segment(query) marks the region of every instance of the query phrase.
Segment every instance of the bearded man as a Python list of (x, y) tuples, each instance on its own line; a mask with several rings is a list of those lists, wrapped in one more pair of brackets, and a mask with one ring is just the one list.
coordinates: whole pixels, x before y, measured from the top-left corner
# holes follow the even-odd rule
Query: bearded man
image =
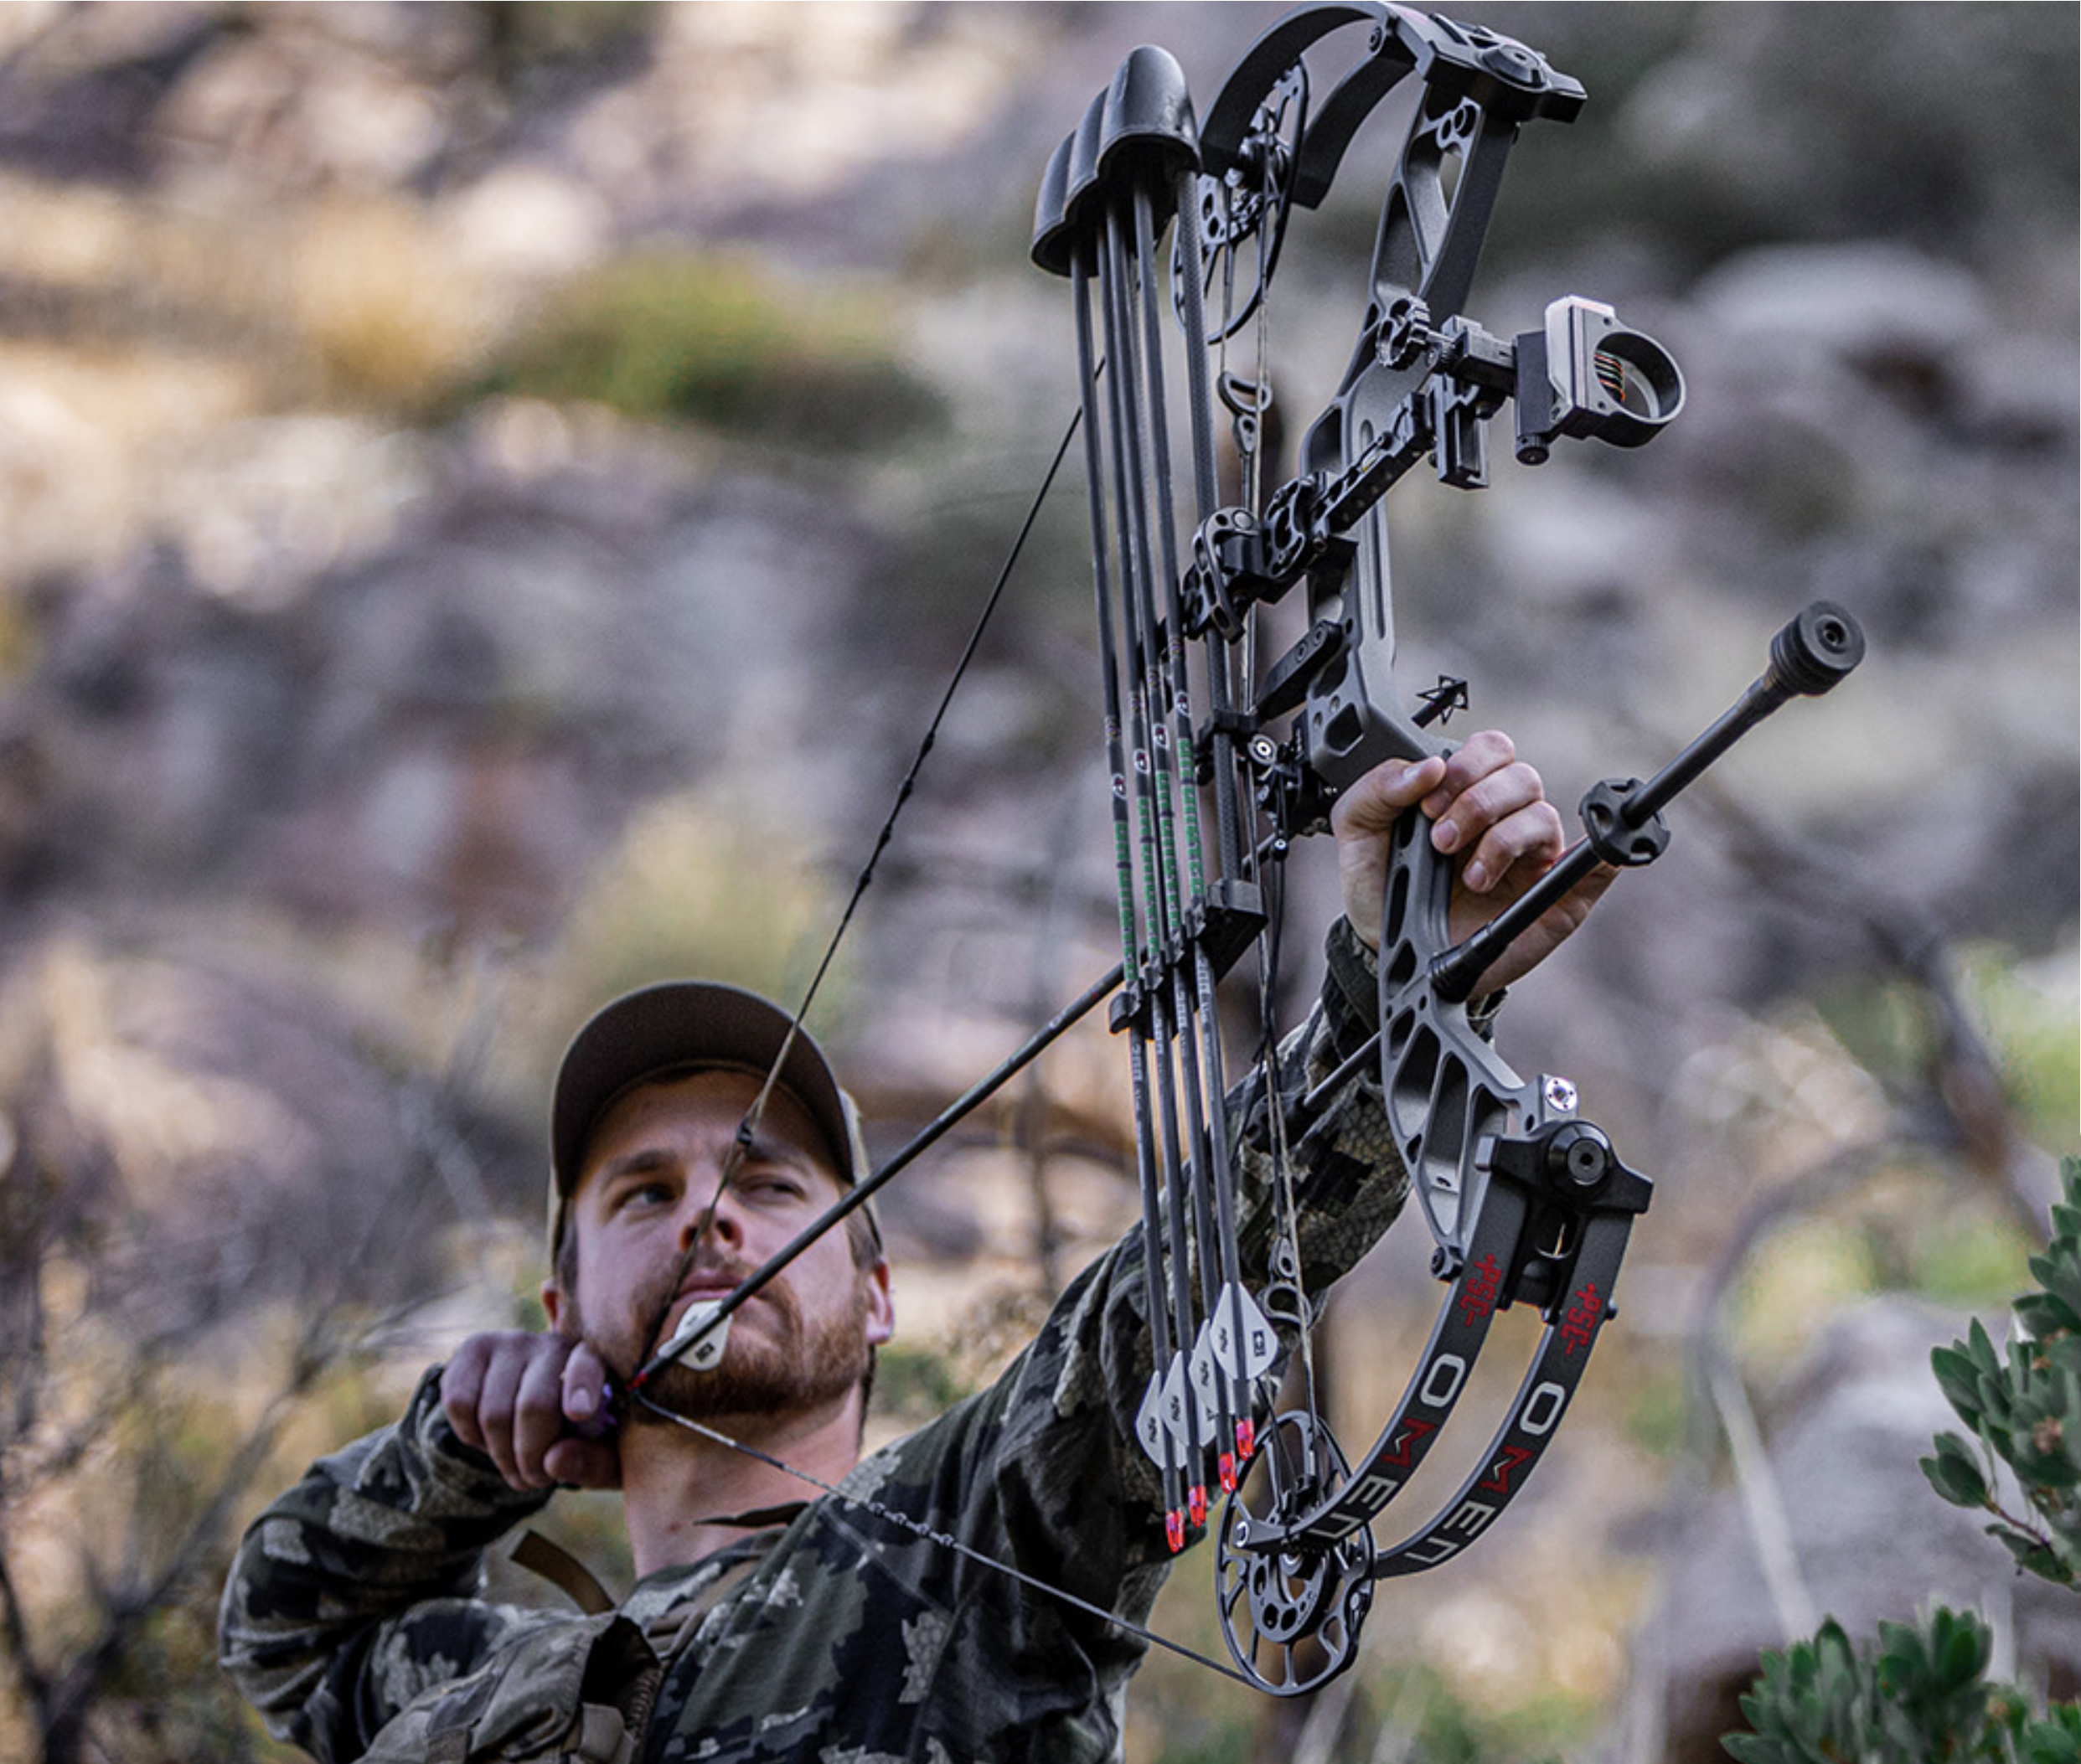
[[(1152, 1367), (1138, 1228), (1079, 1275), (1034, 1340), (990, 1388), (862, 1461), (862, 1425), (875, 1350), (894, 1330), (890, 1271), (868, 1215), (858, 1211), (734, 1313), (718, 1363), (636, 1376), (689, 1310), (728, 1292), (867, 1173), (853, 1112), (823, 1056), (777, 1007), (731, 988), (691, 982), (647, 989), (607, 1007), (566, 1053), (552, 1106), (552, 1272), (542, 1292), (549, 1329), (476, 1335), (424, 1379), (401, 1421), (321, 1462), (249, 1530), (225, 1594), (222, 1657), (274, 1731), (323, 1759), (830, 1761), (1103, 1760), (1120, 1756), (1123, 1690), (1149, 1645), (1141, 1629), (1170, 1566), (1159, 1473), (1134, 1439), (1133, 1416)], [(1561, 820), (1505, 736), (1485, 733), (1445, 758), (1383, 764), (1343, 793), (1334, 816), (1345, 914), (1330, 931), (1323, 999), (1282, 1051), (1273, 1086), (1255, 1074), (1232, 1097), (1247, 1284), (1264, 1282), (1272, 1112), (1336, 1069), (1376, 1026), (1373, 952), (1392, 826), (1407, 811), (1428, 816), (1435, 848), (1457, 859), (1454, 928), (1463, 937), (1550, 869), (1562, 848)], [(1345, 1271), (1392, 1221), (1408, 1192), (1371, 1075), (1356, 1075), (1314, 1117), (1297, 1145), (1299, 1248), (1310, 1292)], [(482, 1597), (483, 1551), (565, 1486), (619, 1489), (638, 1583), (618, 1604), (579, 1587), (585, 1617), (498, 1605)], [(1573, 930), (1609, 878), (1601, 872), (1555, 908), (1483, 977), (1492, 996)]]

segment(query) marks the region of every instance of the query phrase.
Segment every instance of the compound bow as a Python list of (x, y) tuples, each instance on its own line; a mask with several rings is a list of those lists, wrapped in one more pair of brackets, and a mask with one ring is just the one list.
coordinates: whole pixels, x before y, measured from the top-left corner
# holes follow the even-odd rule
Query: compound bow
[[(1606, 1320), (1630, 1229), (1651, 1194), (1559, 1078), (1520, 1079), (1470, 1016), (1468, 1003), (1495, 956), (1598, 863), (1645, 864), (1667, 844), (1661, 807), (1743, 732), (1791, 697), (1826, 692), (1862, 658), (1862, 632), (1841, 607), (1810, 606), (1774, 639), (1769, 668), (1735, 707), (1653, 779), (1603, 782), (1581, 805), (1585, 835), (1541, 885), (1476, 936), (1455, 944), (1446, 925), (1451, 872), (1412, 814), (1397, 831), (1378, 948), (1378, 1080), (1389, 1124), (1437, 1245), (1432, 1268), (1448, 1288), (1428, 1343), (1393, 1415), (1350, 1461), (1313, 1406), (1279, 1416), (1258, 1452), (1252, 1390), (1274, 1360), (1273, 1321), (1306, 1328), (1291, 1230), (1275, 1240), (1271, 1279), (1253, 1298), (1237, 1262), (1235, 1184), (1213, 991), (1221, 975), (1268, 927), (1268, 868), (1373, 764), (1444, 750), (1428, 727), (1463, 696), (1447, 681), (1407, 710), (1397, 689), (1384, 494), (1422, 460), (1460, 489), (1486, 484), (1488, 420), (1510, 407), (1518, 460), (1539, 465), (1560, 436), (1642, 446), (1679, 414), (1685, 388), (1671, 355), (1596, 301), (1557, 299), (1538, 329), (1500, 339), (1463, 310), (1507, 155), (1526, 121), (1574, 117), (1583, 89), (1510, 39), (1391, 4), (1304, 6), (1268, 30), (1243, 57), (1199, 125), (1179, 64), (1160, 49), (1137, 49), (1052, 156), (1038, 201), (1033, 260), (1071, 282), (1077, 336), (1124, 972), (1113, 1025), (1128, 1037), (1143, 1201), (1155, 1365), (1137, 1430), (1166, 1481), (1173, 1549), (1207, 1516), (1204, 1470), (1211, 1457), (1226, 1496), (1216, 1546), (1221, 1622), (1234, 1660), (1252, 1682), (1280, 1694), (1314, 1689), (1350, 1663), (1374, 1582), (1446, 1561), (1484, 1533), (1527, 1481), (1566, 1410)], [(1227, 343), (1253, 316), (1260, 324), (1292, 211), (1321, 204), (1360, 126), (1394, 92), (1414, 103), (1381, 219), (1359, 338), (1340, 386), (1303, 439), (1299, 473), (1258, 497), (1263, 378), (1217, 371)], [(1535, 1306), (1547, 1324), (1517, 1395), (1472, 1473), (1429, 1518), (1390, 1546), (1370, 1530), (1443, 1433), (1500, 1308)], [(1165, 361), (1180, 354), (1188, 404), (1195, 525), (1180, 547)], [(1306, 585), (1307, 633), (1261, 671), (1249, 651), (1255, 609)], [(1365, 51), (1316, 106), (1307, 53), (1350, 26), (1367, 32)], [(1233, 413), (1244, 499), (1225, 503), (1217, 492), (1216, 396)], [(1203, 792), (1215, 810), (1211, 841), (1197, 813)], [(1158, 271), (1166, 229), (1170, 294)]]

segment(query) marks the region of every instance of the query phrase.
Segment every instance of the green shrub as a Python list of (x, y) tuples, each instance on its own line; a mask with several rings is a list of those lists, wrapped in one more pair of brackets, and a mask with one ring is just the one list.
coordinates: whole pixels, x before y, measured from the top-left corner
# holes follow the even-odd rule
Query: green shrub
[(1811, 1640), (1763, 1657), (1763, 1674), (1740, 1705), (1753, 1731), (1725, 1738), (1724, 1748), (1742, 1764), (1929, 1764), (1930, 1761), (2001, 1761), (2003, 1764), (2068, 1764), (2081, 1756), (2081, 1707), (2058, 1705), (2039, 1720), (2028, 1719), (2027, 1698), (2016, 1687), (1985, 1679), (1993, 1635), (1981, 1619), (1939, 1605), (1918, 1625), (1882, 1622), (1877, 1646), (1855, 1647), (1840, 1625), (1831, 1618)]
[[(2014, 1301), (2018, 1338), (1999, 1354), (1985, 1328), (1975, 1320), (1965, 1339), (1935, 1351), (1931, 1360), (1940, 1389), (1971, 1436), (1946, 1431), (1919, 1464), (1937, 1493), (1956, 1506), (1985, 1510), (1996, 1517), (1987, 1529), (2009, 1549), (2021, 1566), (2059, 1584), (2073, 1586), (2081, 1562), (2081, 1160), (2068, 1159), (2063, 1168), (2065, 1201), (2053, 1210), (2053, 1234), (2045, 1252), (2028, 1263), (2041, 1287)], [(2005, 1504), (2000, 1475), (2004, 1467), (2020, 1493), (2021, 1512)]]
[(791, 288), (744, 261), (692, 254), (657, 250), (621, 260), (570, 284), (494, 366), (481, 391), (601, 403), (638, 419), (693, 422), (787, 445), (844, 449), (886, 442), (924, 425), (937, 414), (933, 395), (899, 363), (880, 315), (859, 292)]
[[(1993, 1633), (1979, 1617), (1934, 1606), (1918, 1625), (1881, 1623), (1877, 1647), (1855, 1645), (1833, 1617), (1810, 1639), (1763, 1656), (1762, 1674), (1740, 1705), (1751, 1731), (1724, 1737), (1723, 1748), (1743, 1764), (1924, 1764), (1924, 1761), (1999, 1761), (2003, 1764), (2081, 1764), (2081, 1704), (2057, 1704), (2034, 1719), (2022, 1689), (1985, 1677)], [(2015, 1300), (2018, 1337), (2001, 1354), (1980, 1322), (1931, 1360), (1941, 1390), (1972, 1436), (1945, 1431), (1919, 1464), (1935, 1492), (1954, 1504), (1995, 1514), (1989, 1529), (2023, 1568), (2063, 1586), (2075, 1586), (2081, 1561), (2081, 1463), (2073, 1434), (2081, 1416), (2081, 1158), (2063, 1164), (2063, 1204), (2054, 1207), (2049, 1246), (2028, 1264), (2040, 1287)], [(2019, 1492), (2013, 1509), (1999, 1490), (2004, 1468)]]

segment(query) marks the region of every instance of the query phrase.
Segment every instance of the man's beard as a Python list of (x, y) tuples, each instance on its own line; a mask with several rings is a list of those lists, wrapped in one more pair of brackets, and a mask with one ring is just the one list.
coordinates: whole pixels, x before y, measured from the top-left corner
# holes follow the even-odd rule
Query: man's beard
[[(772, 1281), (743, 1308), (762, 1308), (756, 1328), (731, 1329), (720, 1364), (703, 1371), (674, 1360), (659, 1368), (643, 1385), (643, 1395), (658, 1406), (687, 1419), (712, 1421), (726, 1416), (799, 1413), (837, 1400), (862, 1382), (872, 1361), (865, 1335), (866, 1283), (855, 1277), (854, 1302), (843, 1313), (806, 1326), (797, 1295), (783, 1281)], [(669, 1314), (676, 1296), (669, 1284), (644, 1294), (632, 1313), (641, 1327)], [(630, 1406), (630, 1421), (658, 1421), (640, 1404)], [(720, 1277), (736, 1282), (749, 1270), (723, 1270)], [(656, 1340), (666, 1339), (670, 1330), (660, 1326)]]

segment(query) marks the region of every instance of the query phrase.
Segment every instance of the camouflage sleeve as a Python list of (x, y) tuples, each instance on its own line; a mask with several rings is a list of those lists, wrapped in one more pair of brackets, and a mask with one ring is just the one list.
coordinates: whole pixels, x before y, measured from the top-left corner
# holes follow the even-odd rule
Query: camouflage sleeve
[(1376, 957), (1340, 917), (1325, 940), (1326, 970), (1320, 1000), (1307, 1020), (1286, 1038), (1275, 1067), (1254, 1069), (1230, 1097), (1238, 1171), (1238, 1235), (1246, 1282), (1256, 1287), (1269, 1278), (1268, 1256), (1282, 1219), (1282, 1161), (1294, 1204), (1294, 1226), (1304, 1289), (1316, 1293), (1349, 1271), (1392, 1224), (1408, 1197), (1408, 1177), (1392, 1142), (1381, 1101), (1377, 1062), (1367, 1061), (1311, 1115), (1300, 1116), (1297, 1105), (1365, 1044), (1378, 1025)]
[[(1160, 1477), (1134, 1438), (1133, 1421), (1153, 1365), (1144, 1295), (1143, 1237), (1139, 1227), (1077, 1277), (1032, 1344), (982, 1405), (988, 1419), (971, 1441), (987, 1450), (999, 1540), (1022, 1570), (1138, 1622), (1148, 1615), (1171, 1559), (1164, 1534)], [(1274, 1117), (1329, 1075), (1371, 1035), (1376, 1014), (1372, 957), (1341, 920), (1329, 938), (1329, 973), (1319, 1003), (1285, 1040), (1271, 1072), (1254, 1071), (1230, 1092), (1229, 1120), (1239, 1148), (1239, 1219), (1244, 1280), (1253, 1287), (1263, 1283), (1278, 1210), (1272, 1204), (1278, 1142)], [(1352, 1075), (1319, 1108), (1287, 1149), (1294, 1170), (1300, 1253), (1310, 1292), (1347, 1271), (1394, 1220), (1407, 1195), (1408, 1180), (1388, 1136), (1376, 1070)], [(1080, 1643), (1094, 1659), (1139, 1658), (1139, 1644), (1059, 1611), (1049, 1620), (1085, 1630)]]
[(228, 1580), (219, 1612), (219, 1660), (273, 1733), (331, 1764), (358, 1757), (381, 1725), (423, 1689), (466, 1673), (497, 1642), (545, 1619), (541, 1614), (488, 1603), (481, 1596), (484, 1548), (550, 1497), (512, 1490), (488, 1458), (458, 1442), (441, 1411), (437, 1367), (424, 1376), (401, 1421), (315, 1462), (300, 1483), (264, 1511), (245, 1534)]

